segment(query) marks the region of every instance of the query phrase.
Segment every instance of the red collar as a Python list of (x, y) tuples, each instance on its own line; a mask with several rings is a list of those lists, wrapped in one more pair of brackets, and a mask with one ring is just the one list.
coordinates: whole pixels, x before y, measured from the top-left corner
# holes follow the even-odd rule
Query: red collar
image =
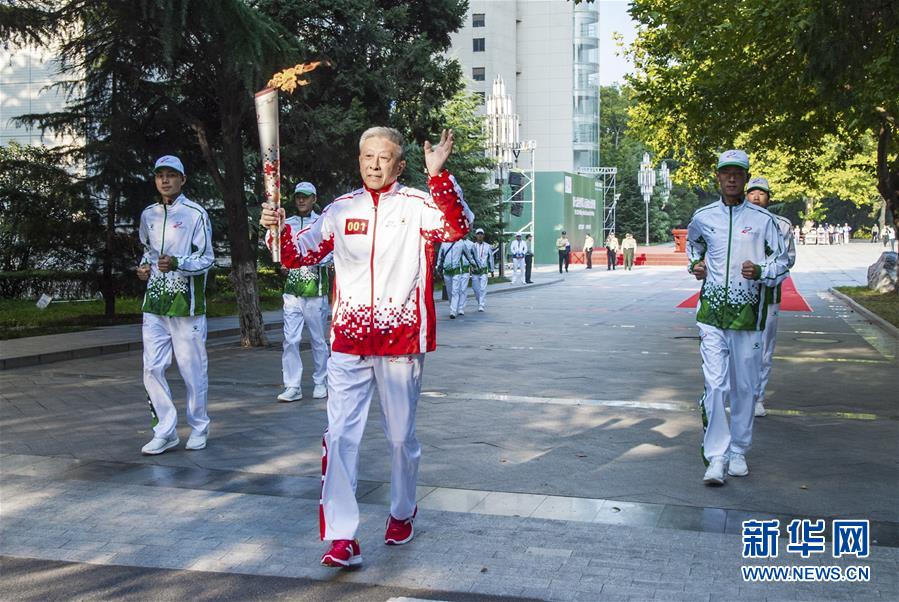
[(395, 185), (397, 182), (396, 180), (378, 190), (371, 189), (363, 183), (364, 189), (371, 195), (374, 205), (377, 206), (379, 201), (380, 195), (384, 193), (389, 192)]

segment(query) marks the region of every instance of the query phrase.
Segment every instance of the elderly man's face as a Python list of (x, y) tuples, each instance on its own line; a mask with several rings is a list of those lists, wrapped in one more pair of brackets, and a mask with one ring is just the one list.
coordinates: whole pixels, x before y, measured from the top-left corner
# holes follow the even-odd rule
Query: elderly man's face
[(393, 183), (403, 172), (406, 162), (400, 159), (403, 150), (397, 144), (385, 138), (375, 137), (367, 139), (362, 143), (359, 156), (360, 174), (365, 185), (371, 189), (379, 190)]

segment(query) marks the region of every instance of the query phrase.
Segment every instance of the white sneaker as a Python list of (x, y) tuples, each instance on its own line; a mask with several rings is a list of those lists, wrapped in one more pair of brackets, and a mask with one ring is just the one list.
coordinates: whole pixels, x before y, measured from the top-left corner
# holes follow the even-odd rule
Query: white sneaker
[(738, 477), (746, 476), (750, 473), (746, 462), (745, 455), (731, 452), (728, 467), (728, 475)]
[(465, 315), (465, 312), (461, 310), (458, 313), (459, 316), (461, 316)]
[(478, 309), (478, 312), (485, 312), (485, 308), (482, 306), (481, 305)]
[(719, 486), (725, 484), (725, 473), (727, 469), (727, 459), (723, 456), (717, 456), (712, 458), (703, 478), (704, 484), (711, 486)]
[(449, 318), (451, 319), (455, 319), (456, 316), (455, 313), (450, 313)]
[(301, 389), (298, 387), (286, 387), (284, 391), (279, 395), (278, 395), (277, 399), (282, 402), (291, 402), (301, 400), (303, 397)]
[(767, 415), (767, 412), (763, 404), (763, 400), (759, 400), (755, 402), (754, 411), (754, 417), (763, 417)]
[(180, 438), (176, 434), (169, 438), (154, 436), (146, 445), (142, 447), (141, 451), (143, 455), (157, 455), (162, 453), (169, 449), (176, 447), (180, 442)]
[(192, 432), (186, 444), (185, 449), (190, 450), (201, 450), (205, 448), (207, 443), (208, 432), (196, 433), (198, 432)]
[(327, 386), (324, 382), (320, 384), (315, 384), (313, 392), (313, 398), (318, 399), (326, 398), (328, 395), (328, 391)]

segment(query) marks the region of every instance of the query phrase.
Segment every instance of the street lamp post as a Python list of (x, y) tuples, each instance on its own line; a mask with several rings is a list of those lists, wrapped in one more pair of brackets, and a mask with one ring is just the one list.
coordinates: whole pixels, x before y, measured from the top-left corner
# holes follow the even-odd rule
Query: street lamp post
[(662, 161), (658, 173), (659, 179), (662, 186), (663, 203), (662, 206), (663, 208), (668, 201), (670, 196), (670, 192), (672, 188), (672, 182), (670, 176), (670, 171), (665, 161)]
[(656, 181), (656, 174), (651, 164), (649, 153), (644, 152), (643, 157), (638, 174), (638, 184), (642, 193), (645, 205), (645, 240), (647, 247), (649, 244), (649, 204)]

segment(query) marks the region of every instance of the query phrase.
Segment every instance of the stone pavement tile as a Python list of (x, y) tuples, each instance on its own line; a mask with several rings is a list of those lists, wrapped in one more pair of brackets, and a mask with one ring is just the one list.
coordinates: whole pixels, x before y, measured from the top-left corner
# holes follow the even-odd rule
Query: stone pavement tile
[(665, 506), (660, 504), (652, 504), (606, 500), (603, 504), (593, 521), (599, 523), (623, 525), (642, 527), (655, 527)]
[(482, 514), (529, 517), (546, 498), (546, 495), (540, 495), (516, 493), (490, 492), (486, 497), (470, 510), (470, 512)]
[(468, 512), (487, 497), (487, 492), (439, 487), (421, 499), (418, 504), (420, 509), (439, 510), (454, 512)]
[(719, 508), (700, 508), (685, 506), (666, 505), (662, 511), (656, 526), (662, 528), (723, 533), (725, 529), (727, 517), (727, 511)]
[(597, 500), (580, 498), (549, 496), (531, 513), (531, 517), (569, 521), (593, 522), (605, 500)]
[[(387, 505), (391, 503), (390, 491), (391, 487), (390, 483), (382, 483), (376, 489), (366, 492), (361, 497), (357, 491), (357, 499), (361, 502), (370, 504)], [(419, 501), (426, 496), (434, 491), (437, 487), (427, 486), (416, 486), (416, 501)], [(318, 494), (315, 498), (318, 499)]]

